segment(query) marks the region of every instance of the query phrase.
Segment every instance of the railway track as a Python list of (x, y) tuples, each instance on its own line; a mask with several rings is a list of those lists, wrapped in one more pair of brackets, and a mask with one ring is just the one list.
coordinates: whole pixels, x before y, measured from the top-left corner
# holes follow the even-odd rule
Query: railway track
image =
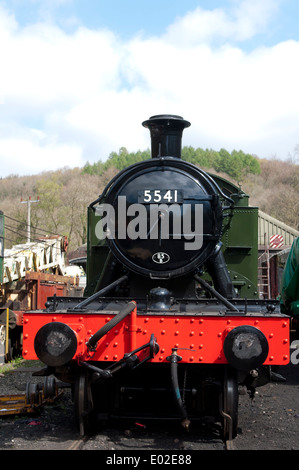
[[(97, 446), (104, 437), (101, 435), (97, 435), (90, 437), (79, 437), (75, 438), (71, 444), (68, 444), (65, 450), (71, 451), (80, 450), (90, 450), (95, 449), (100, 450)], [(235, 441), (231, 440), (224, 442), (218, 439), (212, 439), (208, 444), (213, 446), (213, 450), (217, 450), (221, 451), (225, 450), (230, 451), (237, 450), (237, 447)], [(207, 439), (202, 437), (197, 440), (197, 443), (194, 445), (198, 448), (191, 450), (192, 453), (201, 450), (207, 450)], [(105, 450), (106, 453), (116, 452), (121, 452), (125, 450), (124, 447), (129, 447), (131, 446), (119, 445), (123, 449), (118, 449), (112, 448), (109, 450)], [(144, 449), (139, 447), (131, 447), (134, 452), (138, 451), (142, 453)], [(153, 450), (151, 454), (156, 455), (156, 451)], [(177, 455), (177, 450), (175, 451), (171, 451), (172, 453)], [(163, 450), (163, 452), (170, 453), (168, 449), (168, 451)], [(184, 453), (188, 452), (183, 449)], [(150, 455), (150, 451), (146, 452)], [(188, 441), (188, 436), (185, 440)]]
[(80, 437), (72, 442), (72, 444), (67, 447), (66, 450), (82, 450), (83, 446), (84, 448), (84, 443), (88, 441), (88, 438), (86, 437), (82, 438)]
[[(199, 439), (196, 444), (196, 449), (186, 450), (185, 449), (171, 450), (160, 449), (146, 450), (143, 448), (132, 446), (128, 446), (124, 449), (125, 446), (119, 445), (123, 449), (113, 447), (109, 450), (103, 450), (97, 445), (101, 438), (94, 437), (89, 439), (88, 437), (82, 438), (77, 437), (71, 444), (67, 446), (65, 450), (69, 451), (96, 450), (101, 450), (107, 459), (113, 456), (116, 458), (125, 454), (137, 456), (138, 455), (142, 456), (148, 460), (152, 460), (155, 458), (159, 460), (168, 455), (179, 460), (184, 458), (188, 455), (191, 457), (201, 450), (210, 450), (211, 443), (207, 448), (207, 442), (203, 439)], [(238, 450), (232, 440), (225, 443), (214, 441), (212, 446), (214, 451)]]
[(180, 428), (179, 423), (170, 425), (166, 423), (148, 422), (146, 427), (140, 423), (136, 423), (128, 421), (127, 423), (113, 423), (108, 427), (98, 431), (91, 436), (82, 438), (78, 436), (74, 439), (72, 443), (67, 445), (67, 450), (102, 450), (107, 456), (112, 453), (121, 454), (124, 452), (136, 454), (143, 454), (146, 449), (147, 456), (155, 455), (159, 452), (176, 455), (189, 453), (190, 454), (200, 450), (215, 450), (219, 451), (228, 450), (234, 450), (235, 447), (232, 441), (224, 443), (221, 439), (217, 430), (208, 429), (204, 429), (199, 425), (195, 426), (188, 432)]

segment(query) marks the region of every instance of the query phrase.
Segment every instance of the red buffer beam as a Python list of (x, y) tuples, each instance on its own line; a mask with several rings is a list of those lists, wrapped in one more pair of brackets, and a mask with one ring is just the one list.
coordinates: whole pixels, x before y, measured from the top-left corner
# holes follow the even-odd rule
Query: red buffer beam
[[(24, 332), (23, 355), (24, 359), (38, 359), (35, 350), (35, 338), (38, 332), (44, 325), (51, 324), (54, 332), (54, 325), (67, 324), (76, 340), (76, 346), (74, 350), (73, 360), (90, 360), (104, 362), (119, 361), (126, 354), (148, 342), (153, 333), (159, 346), (159, 351), (150, 361), (160, 363), (166, 362), (173, 348), (179, 348), (183, 363), (224, 364), (228, 362), (224, 351), (224, 343), (230, 332), (240, 330), (240, 338), (242, 338), (242, 327), (247, 326), (254, 331), (261, 332), (266, 339), (267, 346), (267, 354), (264, 364), (273, 365), (286, 365), (289, 361), (290, 342), (289, 337), (289, 320), (287, 316), (277, 315), (261, 316), (237, 316), (233, 315), (217, 316), (213, 315), (195, 316), (172, 315), (162, 316), (147, 314), (138, 315), (135, 308), (132, 313), (113, 328), (100, 340), (91, 354), (86, 345), (88, 341), (98, 330), (112, 319), (116, 313), (104, 312), (93, 314), (79, 314), (59, 312), (51, 313), (24, 313)], [(140, 352), (141, 359), (149, 352), (145, 350)], [(56, 340), (53, 335), (52, 341)]]

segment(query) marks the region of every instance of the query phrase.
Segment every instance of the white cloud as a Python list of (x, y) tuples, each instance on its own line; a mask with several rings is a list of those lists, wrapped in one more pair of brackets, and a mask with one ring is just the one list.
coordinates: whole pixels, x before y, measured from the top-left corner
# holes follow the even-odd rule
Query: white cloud
[(52, 138), (46, 137), (39, 132), (31, 130), (24, 136), (2, 138), (0, 142), (1, 148), (1, 175), (6, 176), (12, 174), (24, 175), (41, 172), (47, 170), (54, 170), (66, 166), (73, 167), (78, 166), (81, 162), (81, 149), (77, 145), (67, 144), (59, 144)]
[(17, 100), (20, 105), (24, 103), (39, 107), (49, 106), (54, 102), (71, 104), (77, 100), (81, 100), (90, 95), (117, 85), (117, 70), (119, 61), (117, 49), (114, 43), (113, 35), (109, 33), (95, 32), (82, 28), (78, 29), (75, 34), (69, 36), (56, 27), (42, 23), (26, 28), (7, 38), (8, 48), (3, 54), (3, 58), (8, 68), (2, 77), (2, 81), (7, 99)]
[(186, 45), (191, 45), (214, 42), (215, 40), (228, 41), (226, 40), (241, 41), (252, 38), (255, 34), (263, 32), (270, 19), (277, 10), (277, 0), (247, 0), (239, 1), (233, 1), (233, 6), (229, 11), (219, 8), (211, 10), (205, 10), (200, 7), (188, 13), (183, 18), (178, 18), (176, 22), (168, 27), (164, 39), (180, 47)]
[[(1, 60), (0, 91), (4, 103), (0, 106), (0, 158), (4, 163), (1, 174), (36, 172), (57, 167), (82, 165), (86, 162), (107, 158), (110, 152), (124, 146), (132, 151), (149, 147), (149, 133), (140, 123), (154, 114), (165, 113), (179, 114), (192, 122), (192, 127), (185, 131), (183, 144), (217, 149), (224, 147), (230, 150), (237, 148), (266, 157), (276, 154), (284, 159), (298, 143), (299, 96), (297, 92), (299, 69), (299, 43), (294, 41), (283, 42), (273, 47), (261, 47), (249, 52), (242, 51), (235, 41), (251, 37), (264, 30), (277, 5), (273, 0), (253, 1), (232, 1), (231, 11), (221, 9), (208, 11), (197, 8), (170, 26), (163, 37), (145, 39), (139, 36), (122, 44), (112, 32), (81, 27), (70, 35), (48, 21), (21, 28), (12, 15), (0, 8), (0, 56)], [(215, 46), (214, 38), (223, 40)]]
[(250, 0), (252, 1), (244, 0), (240, 2), (234, 0), (235, 6), (232, 12), (234, 22), (232, 25), (232, 34), (235, 34), (237, 39), (244, 40), (251, 38), (257, 34), (260, 34), (266, 31), (270, 21), (274, 15), (278, 12), (279, 0)]

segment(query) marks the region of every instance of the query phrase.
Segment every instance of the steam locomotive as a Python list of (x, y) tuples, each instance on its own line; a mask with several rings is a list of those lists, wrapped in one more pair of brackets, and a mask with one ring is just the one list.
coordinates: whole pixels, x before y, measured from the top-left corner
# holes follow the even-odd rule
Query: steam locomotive
[(110, 418), (127, 418), (176, 420), (187, 430), (193, 421), (212, 420), (219, 423), (223, 439), (232, 439), (237, 435), (238, 412), (238, 385), (246, 386), (250, 395), (254, 394), (255, 388), (269, 382), (272, 365), (286, 365), (289, 361), (289, 317), (280, 313), (278, 302), (259, 299), (257, 285), (257, 231), (258, 209), (248, 205), (248, 197), (240, 188), (221, 178), (207, 173), (181, 158), (182, 133), (191, 124), (178, 115), (157, 115), (144, 122), (143, 126), (151, 131), (151, 159), (139, 162), (123, 170), (112, 179), (101, 194), (88, 208), (87, 283), (84, 298), (50, 297), (46, 304), (46, 309), (26, 312), (24, 318), (23, 358), (40, 360), (46, 365), (42, 373), (46, 376), (52, 375), (72, 385), (76, 420), (81, 436), (90, 433), (96, 424)]

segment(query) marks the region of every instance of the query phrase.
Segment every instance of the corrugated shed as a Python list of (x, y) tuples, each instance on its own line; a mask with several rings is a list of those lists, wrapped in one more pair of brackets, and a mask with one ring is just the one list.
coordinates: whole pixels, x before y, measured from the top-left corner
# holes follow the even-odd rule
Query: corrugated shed
[(258, 244), (260, 245), (269, 244), (270, 238), (273, 235), (282, 235), (284, 240), (284, 246), (288, 246), (292, 245), (294, 239), (299, 236), (299, 232), (295, 229), (289, 226), (275, 218), (259, 210), (258, 221), (258, 235), (259, 239)]

